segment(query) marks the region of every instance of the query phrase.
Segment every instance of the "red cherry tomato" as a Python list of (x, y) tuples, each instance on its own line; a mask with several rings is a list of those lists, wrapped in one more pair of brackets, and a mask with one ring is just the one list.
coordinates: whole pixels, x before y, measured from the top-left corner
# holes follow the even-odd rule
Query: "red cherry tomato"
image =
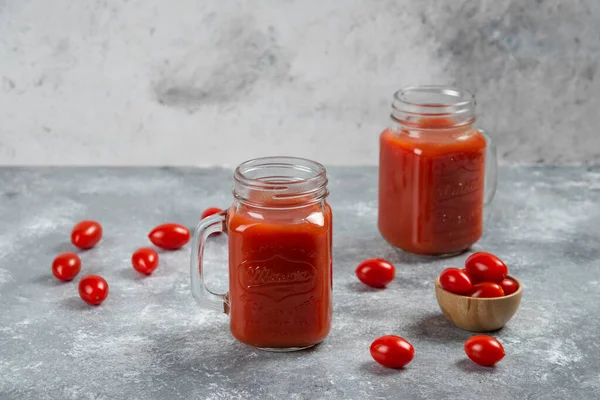
[(174, 223), (168, 223), (157, 226), (153, 229), (148, 236), (152, 243), (158, 247), (168, 250), (176, 250), (184, 246), (190, 240), (190, 232), (185, 226)]
[(494, 255), (486, 252), (477, 252), (468, 257), (465, 263), (466, 269), (471, 279), (477, 282), (488, 282), (499, 283), (508, 275), (508, 270), (504, 262)]
[(81, 260), (77, 254), (68, 252), (60, 254), (53, 260), (52, 267), (52, 272), (55, 277), (61, 280), (65, 281), (69, 281), (73, 279), (80, 272), (81, 268)]
[(159, 261), (159, 257), (157, 253), (153, 248), (145, 248), (137, 249), (133, 254), (131, 260), (134, 269), (139, 272), (143, 274), (150, 275), (158, 266)]
[(219, 208), (215, 207), (211, 207), (204, 210), (201, 215), (201, 219), (203, 219), (209, 216), (222, 212), (223, 210)]
[[(210, 207), (203, 211), (202, 216), (201, 214), (201, 219), (203, 219), (209, 216), (222, 212), (223, 210), (219, 208), (215, 207)], [(215, 232), (214, 235), (219, 235), (223, 232)]]
[(105, 279), (100, 276), (96, 275), (86, 275), (79, 283), (79, 294), (82, 299), (87, 303), (91, 305), (98, 305), (102, 303), (108, 296), (109, 288), (108, 284)]
[(90, 220), (85, 220), (76, 224), (73, 229), (71, 235), (71, 241), (73, 245), (79, 248), (84, 249), (89, 249), (95, 246), (100, 240), (102, 236), (103, 231), (101, 226), (98, 222)]
[(385, 260), (376, 258), (377, 259), (369, 259), (362, 262), (358, 265), (355, 272), (360, 281), (367, 285), (377, 288), (385, 287), (388, 284), (394, 279), (395, 273), (395, 268), (392, 264)]
[(402, 368), (411, 362), (414, 357), (415, 351), (411, 343), (398, 336), (391, 335), (387, 335), (378, 338), (370, 345), (370, 352), (374, 360), (385, 367), (392, 368)]
[(467, 356), (474, 362), (483, 366), (492, 366), (500, 361), (505, 355), (504, 349), (501, 343), (496, 339), (490, 336), (484, 335), (478, 335), (470, 338), (465, 342), (464, 349)]
[(466, 294), (471, 290), (473, 286), (471, 280), (467, 274), (463, 270), (455, 268), (448, 268), (442, 272), (439, 278), (440, 284), (444, 290), (457, 294)]
[(474, 284), (471, 290), (467, 295), (471, 297), (478, 298), (491, 298), (502, 297), (505, 295), (503, 289), (499, 284), (488, 282), (484, 282), (480, 283)]
[(517, 282), (512, 279), (508, 278), (505, 278), (500, 284), (500, 285), (503, 289), (505, 295), (507, 296), (512, 294), (516, 292), (518, 288), (518, 286)]

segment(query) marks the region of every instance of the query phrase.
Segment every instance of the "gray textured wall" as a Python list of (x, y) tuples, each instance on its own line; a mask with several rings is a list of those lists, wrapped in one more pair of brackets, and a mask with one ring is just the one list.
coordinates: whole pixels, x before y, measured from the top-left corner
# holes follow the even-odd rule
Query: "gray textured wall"
[(250, 157), (273, 154), (291, 154), (313, 158), (329, 164), (377, 164), (377, 134), (386, 126), (392, 92), (410, 84), (450, 83), (470, 89), (478, 96), (480, 121), (498, 141), (500, 157), (506, 162), (596, 162), (600, 160), (600, 139), (596, 128), (600, 106), (600, 0), (519, 0), (276, 1), (256, 1), (64, 0), (0, 0), (0, 164), (110, 164), (233, 165)]

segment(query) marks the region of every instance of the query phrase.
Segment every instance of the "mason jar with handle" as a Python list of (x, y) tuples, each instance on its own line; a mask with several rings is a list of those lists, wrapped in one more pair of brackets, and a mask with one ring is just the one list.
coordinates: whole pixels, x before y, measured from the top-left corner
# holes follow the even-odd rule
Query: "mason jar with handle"
[[(306, 159), (289, 157), (267, 157), (243, 162), (234, 172), (233, 204), (227, 211), (203, 219), (196, 228), (192, 246), (191, 269), (191, 287), (194, 298), (204, 307), (230, 314), (230, 331), (236, 339), (248, 345), (271, 351), (293, 351), (313, 346), (325, 339), (331, 329), (332, 309), (332, 212), (326, 200), (328, 195), (326, 170), (321, 164)], [(212, 292), (205, 286), (203, 256), (208, 235), (224, 231), (228, 236), (229, 292), (221, 294)]]
[(475, 96), (464, 90), (443, 86), (416, 86), (399, 90), (394, 96), (391, 126), (380, 134), (379, 189), (378, 226), (383, 237), (391, 244), (407, 252), (425, 255), (450, 255), (465, 251), (482, 237), (484, 214), (483, 209), (492, 199), (496, 190), (497, 166), (495, 147), (484, 131), (475, 127)]

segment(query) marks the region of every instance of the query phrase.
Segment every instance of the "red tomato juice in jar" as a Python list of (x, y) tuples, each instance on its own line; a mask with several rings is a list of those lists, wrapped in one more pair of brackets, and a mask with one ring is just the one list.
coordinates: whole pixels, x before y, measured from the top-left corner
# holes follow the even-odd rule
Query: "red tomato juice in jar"
[[(332, 318), (332, 211), (326, 200), (328, 193), (325, 167), (313, 161), (289, 157), (268, 157), (244, 162), (235, 171), (234, 204), (226, 211), (202, 220), (196, 230), (193, 248), (198, 250), (198, 257), (193, 251), (191, 266), (193, 295), (200, 303), (210, 308), (227, 312), (230, 316), (230, 329), (233, 337), (246, 344), (271, 351), (292, 351), (312, 346), (324, 340), (330, 331)], [(212, 293), (204, 286), (202, 256), (205, 239), (214, 232), (228, 232), (229, 293), (222, 295)]]
[(277, 215), (270, 215), (269, 211), (259, 212), (241, 209), (232, 211), (228, 218), (230, 260), (229, 265), (230, 287), (229, 298), (230, 302), (231, 332), (241, 342), (258, 347), (280, 348), (285, 347), (305, 347), (321, 342), (327, 335), (331, 326), (332, 279), (331, 248), (331, 210), (328, 206), (309, 209), (290, 210), (285, 220), (294, 222), (279, 221)]
[(380, 135), (379, 194), (378, 227), (383, 237), (394, 246), (411, 253), (429, 255), (441, 255), (462, 252), (479, 240), (483, 232), (483, 215), (486, 148), (486, 139), (481, 132), (473, 127), (474, 117), (474, 101), (471, 95), (463, 91), (441, 87), (416, 87), (402, 90), (395, 95), (393, 118), (395, 124)]

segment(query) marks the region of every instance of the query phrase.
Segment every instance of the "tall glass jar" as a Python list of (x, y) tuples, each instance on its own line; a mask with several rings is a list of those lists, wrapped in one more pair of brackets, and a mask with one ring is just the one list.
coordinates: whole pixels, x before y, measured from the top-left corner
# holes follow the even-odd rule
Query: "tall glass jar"
[(391, 244), (407, 252), (426, 255), (443, 255), (459, 253), (467, 249), (479, 240), (483, 231), (483, 205), (492, 200), (496, 185), (496, 162), (495, 149), (482, 130), (474, 128), (475, 116), (475, 97), (466, 91), (444, 86), (421, 86), (405, 88), (395, 93), (391, 118), (393, 124), (380, 134), (379, 193), (378, 227), (383, 237)]
[[(322, 341), (330, 332), (332, 313), (332, 211), (325, 199), (328, 195), (326, 169), (320, 164), (306, 159), (287, 157), (268, 157), (243, 162), (236, 170), (234, 176), (233, 205), (225, 212), (202, 220), (196, 230), (194, 249), (191, 265), (192, 292), (201, 305), (230, 313), (230, 331), (236, 339), (246, 344), (267, 350), (287, 351), (310, 347)], [(222, 295), (212, 293), (204, 286), (202, 255), (206, 238), (212, 233), (222, 231), (228, 233), (229, 249), (229, 293)]]

